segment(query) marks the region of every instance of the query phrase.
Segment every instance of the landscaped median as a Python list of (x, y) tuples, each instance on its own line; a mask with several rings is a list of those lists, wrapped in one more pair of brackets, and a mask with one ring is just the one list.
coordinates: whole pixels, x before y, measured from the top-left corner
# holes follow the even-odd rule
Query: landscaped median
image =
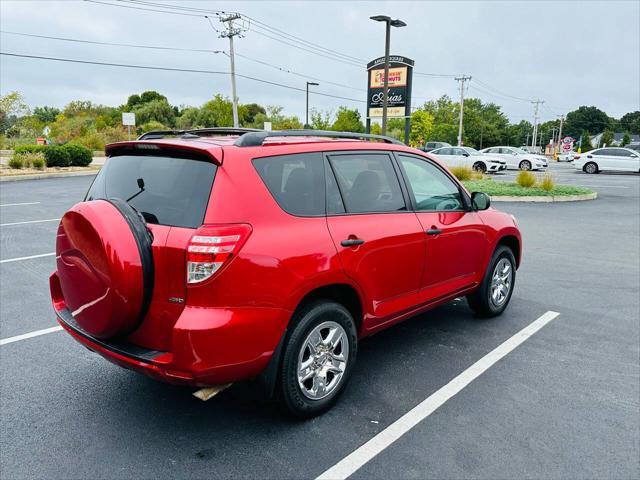
[(555, 185), (550, 189), (543, 189), (541, 186), (535, 185), (528, 187), (524, 187), (514, 182), (506, 182), (483, 178), (463, 181), (463, 183), (469, 191), (480, 191), (485, 193), (490, 196), (492, 201), (529, 202), (554, 202), (571, 201), (592, 200), (597, 198), (597, 193), (587, 188), (573, 185)]
[(8, 161), (0, 166), (0, 181), (27, 180), (65, 176), (86, 175), (95, 174), (101, 166), (91, 165), (93, 158), (93, 154), (91, 150), (82, 146), (70, 144), (52, 146), (36, 145), (27, 145), (16, 147)]

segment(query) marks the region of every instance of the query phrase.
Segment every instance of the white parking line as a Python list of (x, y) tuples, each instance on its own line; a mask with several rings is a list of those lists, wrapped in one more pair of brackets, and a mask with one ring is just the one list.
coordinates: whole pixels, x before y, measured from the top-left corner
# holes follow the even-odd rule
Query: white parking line
[(52, 253), (48, 253), (35, 255), (30, 256), (13, 258), (9, 259), (0, 260), (0, 264), (20, 261), (38, 258), (51, 256), (55, 256), (55, 252), (50, 252)]
[(16, 222), (0, 224), (0, 227), (12, 226), (14, 225), (35, 224), (37, 223), (52, 222), (61, 220), (58, 218), (54, 218), (56, 219), (35, 220), (29, 221)]
[(34, 205), (42, 203), (40, 202), (25, 202), (21, 203), (14, 203), (4, 204), (0, 204), (0, 207), (19, 206), (28, 205)]
[(4, 339), (0, 339), (0, 346), (19, 341), (39, 336), (47, 334), (56, 332), (62, 330), (62, 326), (56, 326), (48, 328), (31, 332), (24, 334), (6, 338)]
[(558, 316), (558, 312), (548, 311), (532, 323), (511, 337), (479, 360), (448, 383), (353, 452), (320, 475), (316, 480), (345, 479), (351, 475), (431, 414), (505, 356)]

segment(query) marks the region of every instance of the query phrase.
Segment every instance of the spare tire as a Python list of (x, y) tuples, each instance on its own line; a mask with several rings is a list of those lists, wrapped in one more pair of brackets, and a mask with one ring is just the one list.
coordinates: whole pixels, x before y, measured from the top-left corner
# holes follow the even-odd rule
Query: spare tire
[(135, 330), (141, 323), (148, 310), (152, 295), (154, 274), (152, 252), (152, 237), (142, 216), (125, 201), (118, 199), (79, 202), (64, 214), (59, 225), (56, 246), (57, 271), (63, 296), (66, 304), (78, 325), (87, 333), (97, 338), (104, 339), (127, 334)]

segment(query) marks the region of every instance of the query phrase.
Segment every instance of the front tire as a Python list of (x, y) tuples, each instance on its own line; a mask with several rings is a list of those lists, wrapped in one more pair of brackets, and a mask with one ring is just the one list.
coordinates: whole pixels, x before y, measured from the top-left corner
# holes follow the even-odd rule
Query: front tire
[(586, 173), (591, 174), (595, 174), (599, 172), (599, 169), (596, 163), (592, 162), (588, 162), (588, 163), (584, 165), (583, 170)]
[(349, 311), (340, 304), (326, 300), (321, 300), (312, 303), (298, 311), (292, 320), (290, 331), (284, 347), (283, 358), (279, 374), (278, 391), (281, 405), (288, 414), (301, 418), (309, 418), (320, 414), (331, 408), (345, 387), (355, 363), (357, 352), (357, 333), (355, 323)]
[(532, 166), (530, 161), (526, 160), (524, 160), (520, 162), (519, 166), (520, 170), (524, 170), (528, 171), (531, 170)]
[(482, 162), (476, 162), (473, 166), (473, 170), (477, 172), (484, 173), (482, 174), (486, 173), (487, 169), (486, 165)]
[(511, 249), (503, 245), (497, 248), (493, 255), (481, 284), (477, 290), (466, 297), (470, 308), (478, 315), (484, 317), (493, 317), (502, 314), (508, 305), (514, 289), (516, 276), (516, 264), (514, 255)]

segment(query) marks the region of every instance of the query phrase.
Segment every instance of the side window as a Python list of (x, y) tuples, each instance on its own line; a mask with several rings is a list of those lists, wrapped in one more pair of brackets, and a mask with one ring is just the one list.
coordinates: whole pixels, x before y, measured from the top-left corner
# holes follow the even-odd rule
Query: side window
[(345, 208), (337, 183), (335, 176), (328, 162), (325, 162), (325, 171), (327, 187), (326, 210), (328, 215), (342, 214), (345, 213)]
[(619, 149), (614, 149), (613, 148), (614, 152), (613, 154), (620, 157), (629, 157), (631, 156), (631, 152), (627, 150), (618, 148)]
[(513, 153), (513, 151), (509, 149), (505, 148), (500, 148), (499, 151), (500, 154), (509, 154), (509, 155)]
[(451, 149), (454, 151), (454, 155), (459, 156), (464, 156), (465, 152), (466, 153), (463, 149), (459, 148), (458, 148)]
[(281, 208), (290, 214), (302, 216), (319, 216), (325, 214), (325, 185), (324, 164), (322, 154), (318, 152), (314, 153), (297, 154), (259, 158), (252, 160), (259, 175)]
[(464, 208), (458, 187), (444, 172), (429, 162), (412, 156), (399, 154), (399, 159), (414, 196), (416, 205), (416, 210), (421, 211), (441, 211), (460, 210)]
[(355, 153), (353, 154), (337, 154), (329, 155), (330, 162), (336, 177), (339, 189), (348, 213), (363, 213), (388, 212), (406, 210), (406, 206), (401, 192), (400, 185), (389, 155), (376, 153)]
[(453, 149), (451, 148), (442, 148), (435, 154), (440, 155), (453, 155)]
[(592, 152), (593, 155), (607, 155), (605, 156), (611, 155), (615, 155), (614, 150), (614, 149), (609, 148), (605, 148), (603, 149), (597, 150)]

